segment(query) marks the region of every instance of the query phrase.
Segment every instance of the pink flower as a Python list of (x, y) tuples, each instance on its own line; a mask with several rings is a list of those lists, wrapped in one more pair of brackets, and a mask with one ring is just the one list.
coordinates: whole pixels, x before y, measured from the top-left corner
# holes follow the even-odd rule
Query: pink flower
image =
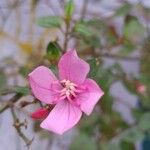
[(90, 69), (89, 65), (83, 60), (79, 58), (75, 50), (70, 50), (63, 55), (60, 60), (58, 65), (59, 71), (59, 81), (55, 76), (50, 69), (43, 66), (39, 66), (29, 74), (29, 82), (33, 93), (36, 98), (43, 102), (47, 104), (54, 104), (55, 106), (44, 121), (41, 123), (41, 127), (43, 128), (59, 134), (63, 134), (63, 133), (77, 124), (80, 119), (83, 111), (86, 115), (90, 115), (94, 107), (104, 93), (93, 79), (86, 78), (88, 73)]

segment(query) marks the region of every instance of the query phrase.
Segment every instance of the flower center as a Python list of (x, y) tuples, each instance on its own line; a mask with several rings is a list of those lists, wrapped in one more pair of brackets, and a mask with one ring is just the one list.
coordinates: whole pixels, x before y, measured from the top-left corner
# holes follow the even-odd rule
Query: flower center
[(60, 82), (63, 87), (63, 88), (60, 92), (60, 98), (63, 99), (67, 98), (68, 100), (72, 101), (77, 95), (76, 96), (77, 89), (77, 85), (72, 82), (69, 80), (64, 80), (60, 81)]

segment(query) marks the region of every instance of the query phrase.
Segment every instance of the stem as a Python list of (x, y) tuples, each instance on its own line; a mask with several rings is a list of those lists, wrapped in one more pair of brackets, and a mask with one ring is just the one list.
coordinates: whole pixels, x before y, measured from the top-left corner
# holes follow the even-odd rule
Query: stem
[(21, 130), (21, 126), (25, 126), (24, 123), (20, 123), (18, 118), (17, 117), (13, 108), (11, 108), (12, 115), (14, 120), (14, 126), (19, 136), (23, 139), (26, 144), (26, 145), (28, 148), (31, 144), (33, 140), (34, 139), (30, 140), (28, 139)]
[(68, 45), (68, 41), (69, 39), (68, 38), (70, 25), (70, 20), (66, 19), (65, 18), (66, 27), (66, 31), (64, 36), (65, 36), (64, 44), (63, 49), (63, 54), (66, 50)]
[(5, 105), (4, 107), (0, 108), (0, 113), (4, 112), (4, 111), (10, 107), (22, 97), (22, 95), (21, 94), (17, 94), (9, 100)]
[(2, 91), (0, 91), (0, 96), (5, 95), (12, 94), (16, 92), (17, 91), (15, 91), (12, 89), (6, 89)]
[(38, 103), (38, 100), (34, 99), (33, 101), (21, 101), (19, 105), (20, 105), (21, 108), (23, 108), (29, 105), (35, 104)]

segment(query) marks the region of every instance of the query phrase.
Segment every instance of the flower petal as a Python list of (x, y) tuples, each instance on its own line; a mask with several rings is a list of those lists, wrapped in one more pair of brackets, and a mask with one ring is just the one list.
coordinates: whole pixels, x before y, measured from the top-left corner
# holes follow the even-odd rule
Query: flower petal
[(73, 105), (66, 100), (62, 100), (64, 101), (59, 102), (50, 113), (48, 117), (41, 123), (41, 127), (45, 129), (49, 130), (58, 134), (62, 134), (66, 131), (73, 127), (80, 119), (82, 114), (81, 110), (77, 107)]
[(78, 98), (80, 102), (80, 106), (82, 111), (88, 115), (90, 115), (94, 108), (94, 107), (99, 100), (103, 95), (104, 93), (97, 84), (94, 80), (90, 79), (86, 79), (83, 85), (83, 86), (87, 87), (86, 88), (85, 92), (81, 93)]
[(79, 58), (76, 52), (76, 50), (71, 50), (67, 52), (61, 57), (61, 58), (58, 65), (59, 71), (59, 75), (60, 79), (67, 79), (77, 84), (79, 84), (83, 83), (88, 73), (90, 68), (88, 63), (87, 63), (83, 60)]
[(58, 81), (57, 80), (57, 79), (53, 73), (52, 74), (51, 70), (43, 66), (39, 66), (28, 75), (29, 77), (29, 81), (32, 91), (32, 92), (36, 98), (43, 102), (50, 104), (52, 104), (54, 100), (58, 94), (54, 91), (53, 86), (52, 88), (53, 83), (57, 82), (58, 86), (56, 87), (61, 86)]

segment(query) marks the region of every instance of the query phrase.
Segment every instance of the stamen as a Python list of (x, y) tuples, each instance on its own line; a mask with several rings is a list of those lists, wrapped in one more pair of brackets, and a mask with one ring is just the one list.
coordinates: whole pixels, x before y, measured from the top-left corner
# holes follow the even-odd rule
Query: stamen
[(76, 93), (77, 87), (77, 85), (73, 83), (69, 80), (63, 80), (59, 82), (62, 84), (63, 88), (60, 92), (60, 99), (65, 99), (66, 97), (69, 101), (73, 101), (73, 99), (78, 95), (76, 94), (78, 91)]
[(60, 81), (60, 83), (65, 83), (66, 82), (65, 78), (64, 80)]
[(70, 91), (70, 92), (75, 98), (77, 96), (74, 91)]

